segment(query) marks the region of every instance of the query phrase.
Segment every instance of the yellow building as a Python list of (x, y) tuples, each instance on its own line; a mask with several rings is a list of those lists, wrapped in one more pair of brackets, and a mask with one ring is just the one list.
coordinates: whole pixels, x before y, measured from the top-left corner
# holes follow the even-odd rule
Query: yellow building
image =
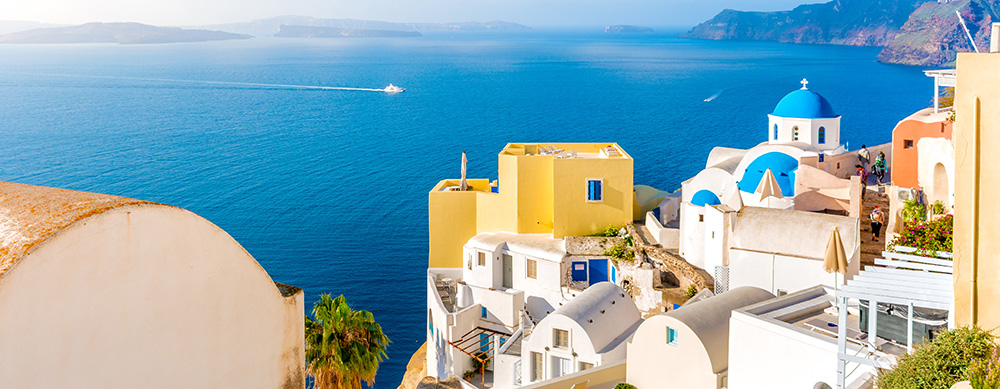
[[(959, 54), (957, 65), (957, 83), (955, 100), (956, 120), (954, 133), (956, 180), (955, 198), (954, 267), (955, 317), (957, 325), (975, 325), (989, 330), (1000, 326), (1000, 241), (1000, 202), (995, 195), (1000, 193), (1000, 165), (992, 156), (1000, 147), (1000, 55), (994, 45), (993, 53), (975, 54)], [(1000, 29), (994, 27), (994, 37)]]
[(481, 232), (550, 233), (556, 238), (594, 234), (610, 225), (623, 225), (633, 219), (633, 160), (618, 144), (611, 143), (511, 143), (498, 154), (498, 180), (492, 183), (485, 179), (467, 179), (470, 190), (458, 191), (459, 179), (442, 180), (429, 192), (429, 268), (458, 268), (462, 266), (462, 247), (471, 238)]

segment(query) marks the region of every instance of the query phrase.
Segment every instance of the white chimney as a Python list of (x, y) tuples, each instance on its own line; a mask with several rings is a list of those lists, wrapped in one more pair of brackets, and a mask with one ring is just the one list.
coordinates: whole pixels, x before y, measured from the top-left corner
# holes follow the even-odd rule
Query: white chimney
[(1000, 23), (993, 23), (992, 26), (990, 41), (991, 42), (990, 47), (990, 53), (996, 53), (1000, 52)]

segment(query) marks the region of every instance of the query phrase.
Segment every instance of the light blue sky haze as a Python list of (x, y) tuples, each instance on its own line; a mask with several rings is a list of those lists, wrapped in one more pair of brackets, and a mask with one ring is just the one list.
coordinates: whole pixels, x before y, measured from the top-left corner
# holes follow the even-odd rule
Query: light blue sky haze
[(766, 11), (788, 9), (800, 4), (803, 0), (328, 0), (0, 0), (0, 17), (4, 20), (23, 20), (65, 24), (78, 24), (91, 21), (132, 21), (160, 25), (190, 25), (235, 22), (280, 15), (304, 15), (328, 18), (349, 18), (407, 22), (433, 22), (505, 20), (536, 27), (555, 26), (600, 26), (612, 24), (633, 24), (651, 26), (692, 26), (709, 18), (725, 8)]

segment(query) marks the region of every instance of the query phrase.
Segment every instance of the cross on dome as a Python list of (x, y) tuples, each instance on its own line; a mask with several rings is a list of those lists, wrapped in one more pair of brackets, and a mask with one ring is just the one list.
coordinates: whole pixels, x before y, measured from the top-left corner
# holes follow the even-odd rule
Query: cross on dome
[(803, 85), (801, 89), (808, 89), (807, 86), (808, 83), (807, 79), (803, 78), (802, 81), (799, 82)]

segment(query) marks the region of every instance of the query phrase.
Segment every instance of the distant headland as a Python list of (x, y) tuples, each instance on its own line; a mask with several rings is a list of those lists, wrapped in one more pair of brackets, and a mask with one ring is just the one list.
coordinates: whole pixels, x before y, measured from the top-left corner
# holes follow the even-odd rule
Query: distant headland
[(228, 32), (190, 29), (183, 29), (175, 27), (160, 27), (137, 23), (98, 23), (94, 22), (76, 26), (40, 28), (0, 35), (0, 43), (48, 44), (61, 43), (99, 43), (144, 44), (212, 41), (253, 38), (249, 35), (229, 33)]
[(648, 27), (629, 25), (612, 25), (605, 28), (605, 33), (649, 33), (653, 32), (653, 29)]
[(886, 0), (873, 2), (861, 1), (834, 0), (827, 3), (801, 5), (789, 11), (767, 12), (749, 12), (726, 9), (713, 18), (698, 25), (681, 37), (721, 40), (755, 40), (793, 43), (826, 44), (885, 47), (878, 57), (880, 62), (922, 66), (939, 66), (954, 62), (957, 52), (972, 52), (973, 48), (956, 14), (960, 14), (979, 47), (988, 46), (991, 21), (1000, 20), (1000, 0)]
[(290, 25), (281, 25), (275, 37), (292, 38), (347, 38), (370, 37), (419, 37), (423, 35), (420, 32), (414, 31), (379, 30), (371, 29), (361, 29)]

